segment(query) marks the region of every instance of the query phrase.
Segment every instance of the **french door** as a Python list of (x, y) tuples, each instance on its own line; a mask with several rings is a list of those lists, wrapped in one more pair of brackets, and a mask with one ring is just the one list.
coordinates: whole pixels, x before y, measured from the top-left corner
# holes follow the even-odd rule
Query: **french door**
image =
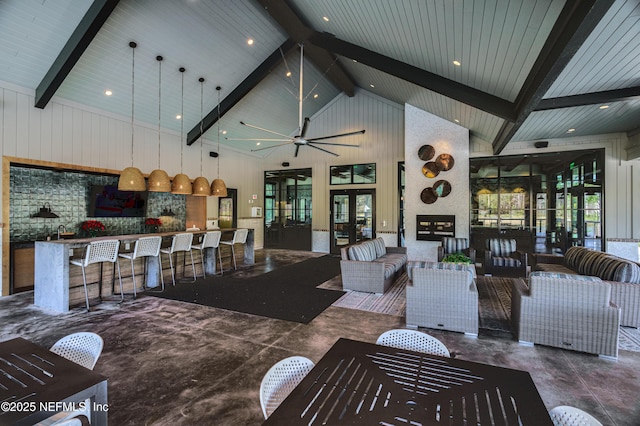
[(363, 240), (374, 238), (376, 234), (375, 225), (376, 221), (375, 216), (375, 189), (348, 189), (346, 190), (334, 190), (330, 191), (330, 200), (331, 212), (330, 229), (331, 253), (338, 254), (341, 247)]

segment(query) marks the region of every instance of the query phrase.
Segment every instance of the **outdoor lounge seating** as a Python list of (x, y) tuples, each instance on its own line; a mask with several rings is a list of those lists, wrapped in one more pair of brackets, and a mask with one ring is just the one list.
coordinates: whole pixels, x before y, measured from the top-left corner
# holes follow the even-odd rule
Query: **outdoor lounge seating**
[(341, 267), (343, 290), (352, 290), (383, 294), (397, 278), (405, 271), (407, 260), (406, 247), (386, 247), (382, 238), (378, 238), (371, 240), (367, 240), (341, 248)]
[(510, 277), (526, 277), (528, 270), (528, 262), (527, 253), (516, 249), (516, 239), (491, 238), (486, 240), (486, 245), (484, 265), (484, 273), (492, 275)]
[(610, 301), (611, 285), (595, 277), (538, 272), (534, 272), (530, 275), (528, 288), (522, 280), (513, 280), (511, 313), (512, 327), (520, 343), (530, 344), (534, 343), (617, 358), (620, 320), (620, 309)]
[(461, 253), (468, 257), (471, 261), (471, 263), (476, 263), (476, 250), (470, 246), (468, 238), (443, 237), (441, 246), (437, 246), (438, 254), (438, 262), (441, 262), (444, 257), (450, 254)]

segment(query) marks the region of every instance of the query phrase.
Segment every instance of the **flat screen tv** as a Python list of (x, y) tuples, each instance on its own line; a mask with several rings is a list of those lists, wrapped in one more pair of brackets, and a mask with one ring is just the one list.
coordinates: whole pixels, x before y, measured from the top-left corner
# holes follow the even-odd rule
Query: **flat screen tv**
[(146, 215), (147, 195), (147, 191), (121, 191), (117, 189), (117, 185), (91, 185), (88, 217), (143, 217)]

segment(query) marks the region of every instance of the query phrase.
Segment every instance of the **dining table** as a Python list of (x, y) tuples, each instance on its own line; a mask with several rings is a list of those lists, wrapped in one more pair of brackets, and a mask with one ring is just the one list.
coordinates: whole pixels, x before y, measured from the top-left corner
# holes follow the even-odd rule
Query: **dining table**
[(344, 338), (340, 338), (270, 416), (263, 425), (404, 425), (534, 425), (539, 426), (554, 425), (529, 373), (525, 371), (373, 344)]
[(0, 425), (33, 425), (59, 412), (65, 412), (85, 408), (88, 399), (91, 416), (91, 425), (107, 425), (108, 410), (107, 377), (99, 374), (23, 338), (14, 338), (0, 343)]

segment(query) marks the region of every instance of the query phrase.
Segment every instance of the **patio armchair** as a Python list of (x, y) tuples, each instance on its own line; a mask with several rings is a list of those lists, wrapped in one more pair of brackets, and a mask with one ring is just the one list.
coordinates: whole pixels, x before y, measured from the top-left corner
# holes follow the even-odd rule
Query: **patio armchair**
[(527, 253), (522, 251), (517, 250), (515, 239), (491, 238), (487, 239), (486, 246), (484, 264), (484, 273), (489, 275), (509, 277), (527, 277), (528, 267), (528, 260)]
[(476, 250), (470, 247), (469, 240), (468, 238), (443, 237), (441, 246), (437, 246), (438, 254), (438, 262), (442, 262), (442, 259), (449, 254), (462, 253), (470, 259), (472, 264), (476, 264)]

